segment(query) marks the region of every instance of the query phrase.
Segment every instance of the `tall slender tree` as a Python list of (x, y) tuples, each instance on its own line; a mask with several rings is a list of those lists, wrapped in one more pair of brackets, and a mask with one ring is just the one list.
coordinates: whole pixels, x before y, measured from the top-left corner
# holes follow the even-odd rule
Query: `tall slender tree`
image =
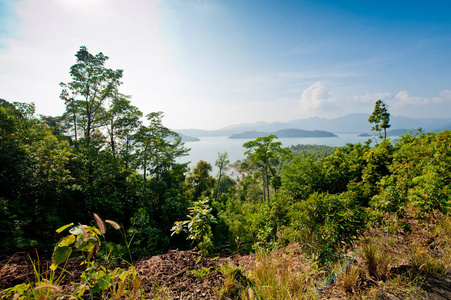
[(70, 69), (70, 74), (72, 81), (68, 83), (61, 83), (60, 85), (63, 89), (61, 93), (60, 98), (65, 101), (66, 111), (72, 115), (74, 135), (76, 141), (79, 137), (79, 127), (83, 128), (83, 137), (87, 146), (91, 145), (93, 135), (98, 128), (105, 125), (105, 100), (117, 94), (117, 89), (121, 84), (120, 80), (123, 74), (123, 70), (114, 70), (105, 67), (105, 63), (108, 58), (101, 52), (95, 55), (89, 53), (86, 47), (82, 46), (76, 54), (77, 62)]
[(116, 162), (118, 143), (123, 145), (123, 157), (125, 161), (125, 167), (128, 167), (130, 148), (130, 139), (137, 131), (142, 124), (140, 120), (142, 113), (139, 109), (131, 104), (128, 96), (118, 94), (113, 98), (107, 111), (107, 130), (109, 138), (110, 149), (114, 160)]
[(385, 103), (381, 100), (377, 100), (375, 106), (374, 110), (371, 116), (369, 117), (368, 121), (372, 124), (374, 124), (374, 127), (370, 130), (378, 132), (379, 135), (382, 139), (382, 137), (380, 133), (383, 129), (384, 131), (384, 139), (386, 139), (386, 130), (392, 126), (389, 123), (390, 119), (390, 115), (387, 108)]
[(136, 148), (135, 153), (135, 165), (142, 170), (144, 179), (146, 180), (148, 174), (158, 179), (163, 174), (175, 166), (177, 158), (187, 155), (189, 149), (185, 148), (181, 137), (175, 132), (165, 127), (162, 123), (163, 112), (152, 112), (147, 115), (147, 120), (151, 123), (147, 126), (141, 126), (134, 138)]
[(273, 140), (279, 138), (275, 135), (271, 135), (264, 137), (260, 137), (253, 141), (249, 141), (242, 146), (247, 149), (244, 155), (249, 155), (250, 163), (260, 167), (262, 172), (263, 194), (263, 201), (269, 200), (269, 171), (271, 167), (271, 164), (278, 160), (279, 154), (285, 153), (285, 149), (281, 147), (281, 142), (276, 142)]
[(217, 199), (221, 182), (221, 180), (229, 168), (228, 165), (230, 162), (229, 158), (228, 160), (228, 155), (227, 151), (222, 153), (218, 153), (218, 158), (215, 162), (215, 166), (218, 167), (218, 175), (214, 197), (215, 201)]

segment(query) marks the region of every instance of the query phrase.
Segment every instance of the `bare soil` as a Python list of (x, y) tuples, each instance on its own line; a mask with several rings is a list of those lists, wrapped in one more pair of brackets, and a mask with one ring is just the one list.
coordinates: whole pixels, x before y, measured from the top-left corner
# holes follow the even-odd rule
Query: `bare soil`
[[(134, 265), (140, 277), (147, 299), (152, 299), (157, 296), (172, 299), (216, 299), (219, 291), (223, 284), (224, 277), (219, 270), (220, 266), (226, 263), (232, 266), (240, 266), (247, 270), (251, 270), (255, 259), (254, 255), (232, 255), (227, 257), (211, 258), (202, 257), (195, 249), (188, 251), (169, 250), (167, 254), (142, 258)], [(21, 252), (11, 256), (3, 257), (0, 261), (0, 291), (18, 284), (35, 281), (32, 261), (44, 277), (49, 276), (48, 267), (51, 262), (47, 261), (41, 261), (34, 255)], [(79, 277), (86, 267), (80, 266), (81, 260), (74, 258), (70, 258), (65, 268), (67, 272), (60, 284), (65, 293), (74, 293), (74, 283), (79, 282)], [(126, 263), (119, 266), (126, 268)], [(207, 275), (200, 277), (202, 273)]]

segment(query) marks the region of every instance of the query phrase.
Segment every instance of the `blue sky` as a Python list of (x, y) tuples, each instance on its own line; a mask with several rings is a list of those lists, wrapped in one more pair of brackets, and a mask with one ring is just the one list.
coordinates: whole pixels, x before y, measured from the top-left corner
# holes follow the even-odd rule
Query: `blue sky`
[(131, 95), (133, 103), (144, 112), (165, 111), (165, 125), (175, 129), (186, 128), (215, 129), (237, 123), (262, 121), (271, 122), (313, 117), (331, 118), (353, 113), (372, 113), (376, 100), (381, 99), (387, 103), (392, 114), (416, 117), (451, 117), (451, 1), (326, 1), (160, 0), (13, 0), (0, 0), (0, 97), (10, 101), (35, 102), (39, 114), (61, 115), (65, 108), (59, 97), (59, 81), (67, 82), (69, 68), (75, 61), (74, 55), (82, 44), (93, 53), (101, 52), (110, 57), (107, 67), (124, 69), (122, 92)]

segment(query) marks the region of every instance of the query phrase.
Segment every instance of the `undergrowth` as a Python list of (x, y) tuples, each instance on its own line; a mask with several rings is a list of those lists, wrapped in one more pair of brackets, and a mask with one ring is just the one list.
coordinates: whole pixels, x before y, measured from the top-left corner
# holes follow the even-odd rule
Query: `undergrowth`
[[(215, 299), (328, 299), (332, 298), (353, 299), (389, 299), (395, 297), (399, 299), (420, 299), (428, 296), (421, 286), (428, 277), (448, 274), (451, 269), (451, 217), (436, 213), (433, 221), (427, 222), (423, 219), (415, 219), (413, 210), (395, 222), (391, 222), (390, 214), (380, 225), (368, 229), (365, 234), (333, 262), (328, 261), (326, 265), (316, 256), (305, 252), (302, 245), (294, 243), (276, 250), (270, 251), (259, 250), (256, 254), (253, 266), (247, 269), (242, 266), (225, 263), (217, 267), (207, 267), (196, 270), (187, 270), (201, 282), (213, 271), (223, 277), (222, 285), (212, 289)], [(89, 292), (90, 297), (99, 296), (103, 299), (151, 299), (145, 295), (140, 276), (134, 267), (109, 269), (91, 260), (92, 256), (88, 253), (85, 257), (85, 269), (78, 281), (72, 294), (63, 291), (61, 284), (65, 271), (56, 276), (52, 268), (44, 269), (38, 261), (33, 262), (34, 280), (17, 285), (2, 292), (2, 299), (84, 299)], [(170, 286), (153, 286), (152, 299), (175, 299), (177, 296)], [(58, 246), (69, 244), (74, 239), (65, 237), (59, 242)], [(90, 241), (82, 229), (80, 243)], [(100, 245), (100, 240), (91, 239), (92, 243)], [(65, 270), (57, 262), (58, 270)], [(83, 227), (79, 225), (73, 234)], [(408, 224), (403, 227), (398, 224)], [(96, 229), (90, 229), (96, 234)], [(99, 230), (102, 237), (104, 232)]]

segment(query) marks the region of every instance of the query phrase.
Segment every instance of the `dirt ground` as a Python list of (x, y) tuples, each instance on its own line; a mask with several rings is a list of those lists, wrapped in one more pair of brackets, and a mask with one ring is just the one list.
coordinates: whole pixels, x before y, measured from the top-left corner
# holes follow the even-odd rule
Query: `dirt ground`
[[(221, 266), (226, 263), (231, 266), (238, 266), (243, 270), (250, 270), (254, 269), (255, 255), (240, 255), (234, 254), (226, 257), (208, 258), (202, 257), (195, 249), (189, 251), (169, 250), (167, 254), (142, 258), (134, 264), (139, 275), (146, 299), (218, 299), (219, 291), (225, 280), (223, 274), (219, 271)], [(49, 261), (39, 261), (35, 253), (16, 253), (15, 255), (0, 257), (0, 299), (2, 294), (1, 290), (26, 282), (34, 281), (33, 261), (35, 266), (44, 277), (49, 275), (48, 271)], [(431, 277), (424, 281), (423, 288), (428, 294), (418, 294), (418, 299), (431, 299), (438, 300), (451, 299), (451, 275)], [(60, 284), (66, 294), (74, 293), (74, 282), (80, 282), (80, 277), (86, 266), (80, 266), (80, 260), (76, 258), (71, 258), (65, 268), (68, 272)], [(349, 295), (345, 294), (334, 283), (317, 295), (318, 299), (348, 299)], [(392, 300), (403, 299), (388, 292), (384, 293), (384, 297), (377, 299), (388, 299)], [(227, 295), (221, 299), (234, 299), (234, 296)], [(414, 228), (414, 232), (421, 233), (419, 228)], [(87, 296), (83, 299), (100, 299)], [(398, 237), (402, 239), (411, 239), (407, 236)], [(244, 272), (239, 274), (246, 281)], [(409, 245), (409, 241), (403, 241), (403, 245)], [(126, 268), (127, 266), (124, 262), (120, 267)], [(199, 276), (202, 272), (204, 276)]]
[[(169, 250), (167, 254), (142, 258), (135, 265), (146, 294), (146, 299), (153, 299), (158, 293), (161, 297), (173, 299), (215, 299), (224, 281), (224, 277), (217, 268), (226, 263), (232, 266), (241, 266), (247, 270), (252, 269), (255, 257), (251, 255), (234, 255), (227, 257), (210, 259), (203, 257), (194, 249), (190, 251)], [(3, 257), (0, 261), (0, 291), (21, 283), (34, 281), (34, 273), (30, 258), (34, 261), (36, 267), (40, 270), (44, 277), (48, 274), (49, 261), (38, 262), (36, 255), (24, 253), (17, 253), (13, 256)], [(65, 293), (74, 293), (74, 282), (79, 281), (80, 276), (85, 268), (79, 265), (81, 261), (76, 258), (71, 258), (65, 268), (68, 272), (60, 284)], [(203, 271), (208, 274), (201, 278), (197, 275), (195, 271)], [(122, 267), (126, 268), (125, 263)]]

